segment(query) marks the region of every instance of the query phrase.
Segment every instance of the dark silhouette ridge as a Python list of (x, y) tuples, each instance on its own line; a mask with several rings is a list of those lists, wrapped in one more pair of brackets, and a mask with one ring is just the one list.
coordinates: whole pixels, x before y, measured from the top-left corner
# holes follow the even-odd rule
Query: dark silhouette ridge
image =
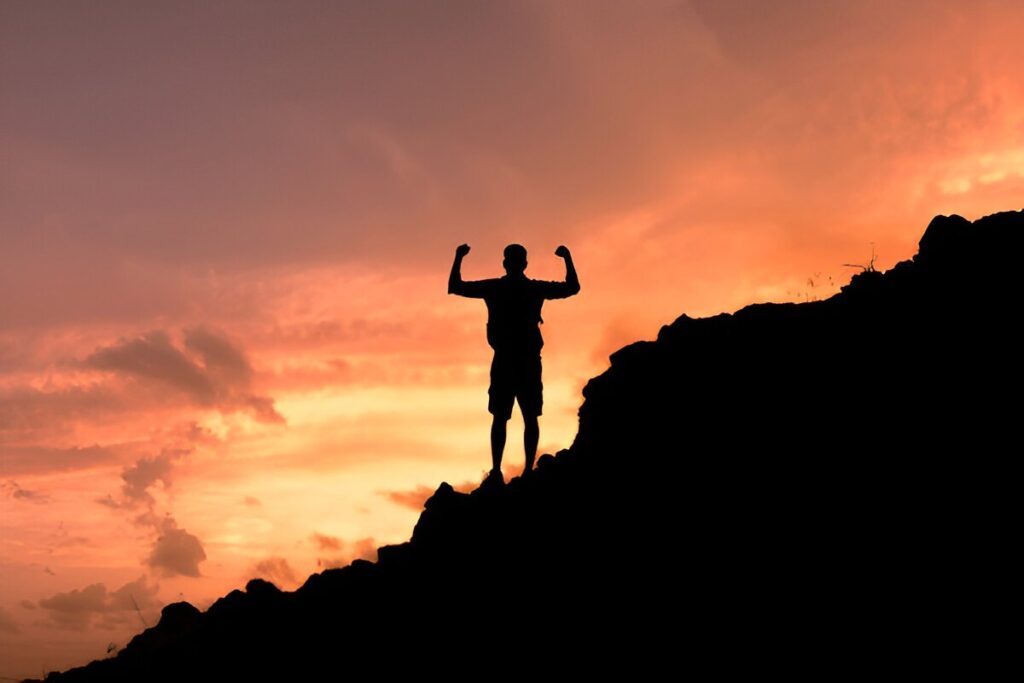
[(863, 272), (829, 300), (800, 304), (761, 304), (702, 320), (683, 317), (662, 328), (656, 341), (633, 343), (612, 355), (610, 369), (586, 385), (577, 438), (570, 449), (541, 457), (533, 476), (462, 495), (443, 483), (427, 503), (409, 543), (380, 548), (379, 559), (313, 575), (295, 592), (285, 593), (258, 579), (220, 599), (203, 614), (184, 602), (165, 607), (160, 623), (137, 636), (116, 657), (49, 677), (55, 681), (177, 681), (323, 677), (499, 673), (655, 676), (665, 671), (812, 674), (988, 670), (987, 648), (1004, 648), (1009, 631), (1000, 626), (1016, 534), (1008, 474), (1019, 430), (1022, 334), (1017, 322), (1023, 286), (1017, 262), (1024, 246), (1024, 212), (1007, 212), (969, 222), (957, 216), (933, 219), (915, 257), (884, 273)]

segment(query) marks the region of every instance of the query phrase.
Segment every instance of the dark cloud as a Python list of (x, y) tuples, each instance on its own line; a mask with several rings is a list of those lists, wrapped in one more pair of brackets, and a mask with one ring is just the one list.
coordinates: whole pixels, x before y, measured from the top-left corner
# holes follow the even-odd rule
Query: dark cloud
[(133, 509), (143, 504), (149, 508), (148, 512), (136, 517), (135, 522), (141, 525), (159, 526), (160, 521), (152, 510), (155, 501), (149, 492), (150, 488), (161, 482), (165, 489), (171, 488), (175, 462), (193, 453), (195, 444), (210, 444), (219, 443), (219, 439), (208, 430), (193, 422), (171, 428), (168, 441), (182, 445), (164, 446), (158, 455), (140, 457), (132, 465), (124, 467), (121, 476), (123, 482), (120, 497), (115, 499), (110, 493), (96, 501), (101, 504), (116, 509)]
[[(124, 468), (121, 475), (123, 481), (120, 498), (115, 499), (110, 493), (96, 501), (101, 504), (114, 509), (133, 509), (141, 505), (149, 506), (149, 516), (153, 513), (152, 507), (156, 503), (148, 489), (161, 482), (165, 489), (171, 486), (174, 463), (192, 452), (191, 448), (165, 448), (157, 456), (142, 456), (133, 464)], [(141, 525), (156, 525), (159, 521), (152, 521), (145, 513), (134, 520)]]
[(98, 349), (80, 362), (83, 367), (108, 372), (154, 386), (171, 390), (198, 406), (215, 408), (223, 412), (249, 411), (258, 419), (265, 422), (283, 422), (282, 416), (274, 409), (272, 399), (251, 393), (253, 370), (242, 349), (223, 335), (202, 327), (187, 328), (183, 335), (183, 349), (176, 346), (166, 331), (157, 330)]
[(99, 625), (109, 628), (138, 619), (147, 612), (152, 612), (161, 606), (157, 597), (158, 585), (148, 583), (147, 578), (143, 576), (109, 593), (104, 583), (97, 583), (67, 592), (61, 592), (38, 601), (38, 606), (44, 610), (54, 626), (75, 630), (84, 630), (98, 618)]
[(45, 503), (51, 499), (47, 493), (40, 491), (25, 489), (21, 487), (14, 480), (9, 480), (0, 485), (0, 488), (10, 491), (11, 499), (36, 503)]
[(210, 379), (203, 370), (172, 343), (168, 333), (159, 330), (146, 333), (136, 339), (124, 339), (117, 343), (97, 350), (87, 357), (83, 363), (87, 367), (155, 381), (179, 390), (205, 405), (213, 403), (215, 390)]
[(202, 360), (207, 376), (215, 382), (227, 386), (248, 386), (252, 375), (252, 369), (242, 350), (233, 344), (225, 337), (202, 327), (195, 327), (184, 330), (184, 343), (185, 349), (194, 353)]
[(49, 501), (49, 495), (42, 492), (23, 489), (17, 489), (12, 493), (13, 498), (18, 499), (41, 503)]
[(106, 606), (107, 596), (106, 586), (102, 583), (95, 583), (80, 589), (75, 589), (69, 592), (58, 593), (48, 598), (44, 598), (38, 601), (39, 606), (46, 610), (53, 623), (61, 627), (79, 630), (85, 629), (96, 614), (103, 612)]
[(36, 603), (28, 599), (24, 599), (19, 602), (20, 606), (26, 609), (33, 610), (37, 609)]
[(120, 496), (116, 498), (109, 494), (95, 501), (100, 504), (118, 510), (137, 511), (144, 506), (144, 510), (133, 515), (132, 522), (138, 526), (151, 528), (156, 535), (145, 563), (159, 574), (168, 577), (177, 576), (200, 577), (199, 564), (207, 558), (199, 537), (181, 528), (170, 514), (160, 517), (155, 509), (156, 501), (148, 490), (160, 482), (166, 489), (171, 486), (174, 461), (191, 453), (191, 448), (166, 449), (156, 456), (141, 458), (122, 472), (123, 483)]
[(178, 527), (174, 519), (167, 516), (160, 524), (160, 534), (154, 542), (150, 555), (146, 560), (146, 564), (162, 575), (168, 577), (179, 576), (200, 577), (199, 564), (206, 559), (206, 554), (199, 538)]
[(147, 489), (160, 481), (166, 488), (171, 486), (171, 473), (174, 461), (185, 455), (188, 451), (172, 450), (166, 450), (157, 456), (141, 458), (133, 465), (125, 469), (122, 474), (123, 481), (122, 492), (127, 500), (151, 503), (154, 502)]
[(251, 572), (254, 577), (268, 580), (280, 587), (287, 587), (292, 586), (298, 582), (298, 578), (286, 559), (279, 557), (271, 557), (257, 563)]
[(345, 543), (339, 538), (318, 533), (314, 533), (311, 537), (317, 545), (318, 549), (323, 550), (340, 550)]

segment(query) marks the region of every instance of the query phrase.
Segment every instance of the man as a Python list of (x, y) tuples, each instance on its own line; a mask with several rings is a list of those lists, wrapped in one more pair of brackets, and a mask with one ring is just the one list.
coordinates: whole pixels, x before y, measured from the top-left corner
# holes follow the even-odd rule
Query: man
[(532, 470), (539, 439), (538, 417), (542, 414), (541, 349), (543, 342), (539, 326), (543, 321), (540, 314), (544, 300), (571, 297), (581, 290), (570, 252), (565, 246), (559, 246), (554, 254), (564, 259), (566, 270), (565, 282), (533, 280), (525, 276), (527, 250), (517, 243), (505, 247), (503, 264), (506, 274), (501, 278), (466, 282), (461, 279), (461, 262), (471, 249), (468, 244), (457, 247), (447, 292), (466, 297), (484, 299), (488, 309), (487, 340), (495, 352), (491, 366), (488, 410), (493, 416), (491, 432), (492, 469), (488, 479), (502, 480), (500, 468), (505, 444), (507, 423), (511, 416), (514, 401), (518, 400), (524, 422), (525, 474)]

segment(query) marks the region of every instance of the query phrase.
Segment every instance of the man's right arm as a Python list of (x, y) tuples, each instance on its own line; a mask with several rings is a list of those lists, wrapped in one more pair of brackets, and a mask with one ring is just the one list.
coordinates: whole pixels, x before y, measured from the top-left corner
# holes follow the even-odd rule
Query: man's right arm
[(485, 295), (486, 281), (473, 281), (467, 282), (462, 280), (461, 273), (461, 266), (463, 258), (469, 253), (470, 249), (469, 244), (463, 244), (457, 248), (449, 279), (448, 288), (448, 293), (471, 298), (483, 298)]

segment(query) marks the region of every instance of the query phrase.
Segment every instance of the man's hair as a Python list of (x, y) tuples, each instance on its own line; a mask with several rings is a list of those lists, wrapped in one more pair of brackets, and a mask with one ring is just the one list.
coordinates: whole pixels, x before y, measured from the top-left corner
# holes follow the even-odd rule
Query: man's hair
[(525, 247), (519, 244), (511, 244), (506, 246), (503, 253), (505, 259), (514, 262), (525, 262), (527, 259), (527, 251)]
[(503, 265), (507, 273), (511, 274), (524, 273), (527, 263), (527, 251), (522, 245), (516, 244), (510, 244), (504, 250), (504, 258)]

